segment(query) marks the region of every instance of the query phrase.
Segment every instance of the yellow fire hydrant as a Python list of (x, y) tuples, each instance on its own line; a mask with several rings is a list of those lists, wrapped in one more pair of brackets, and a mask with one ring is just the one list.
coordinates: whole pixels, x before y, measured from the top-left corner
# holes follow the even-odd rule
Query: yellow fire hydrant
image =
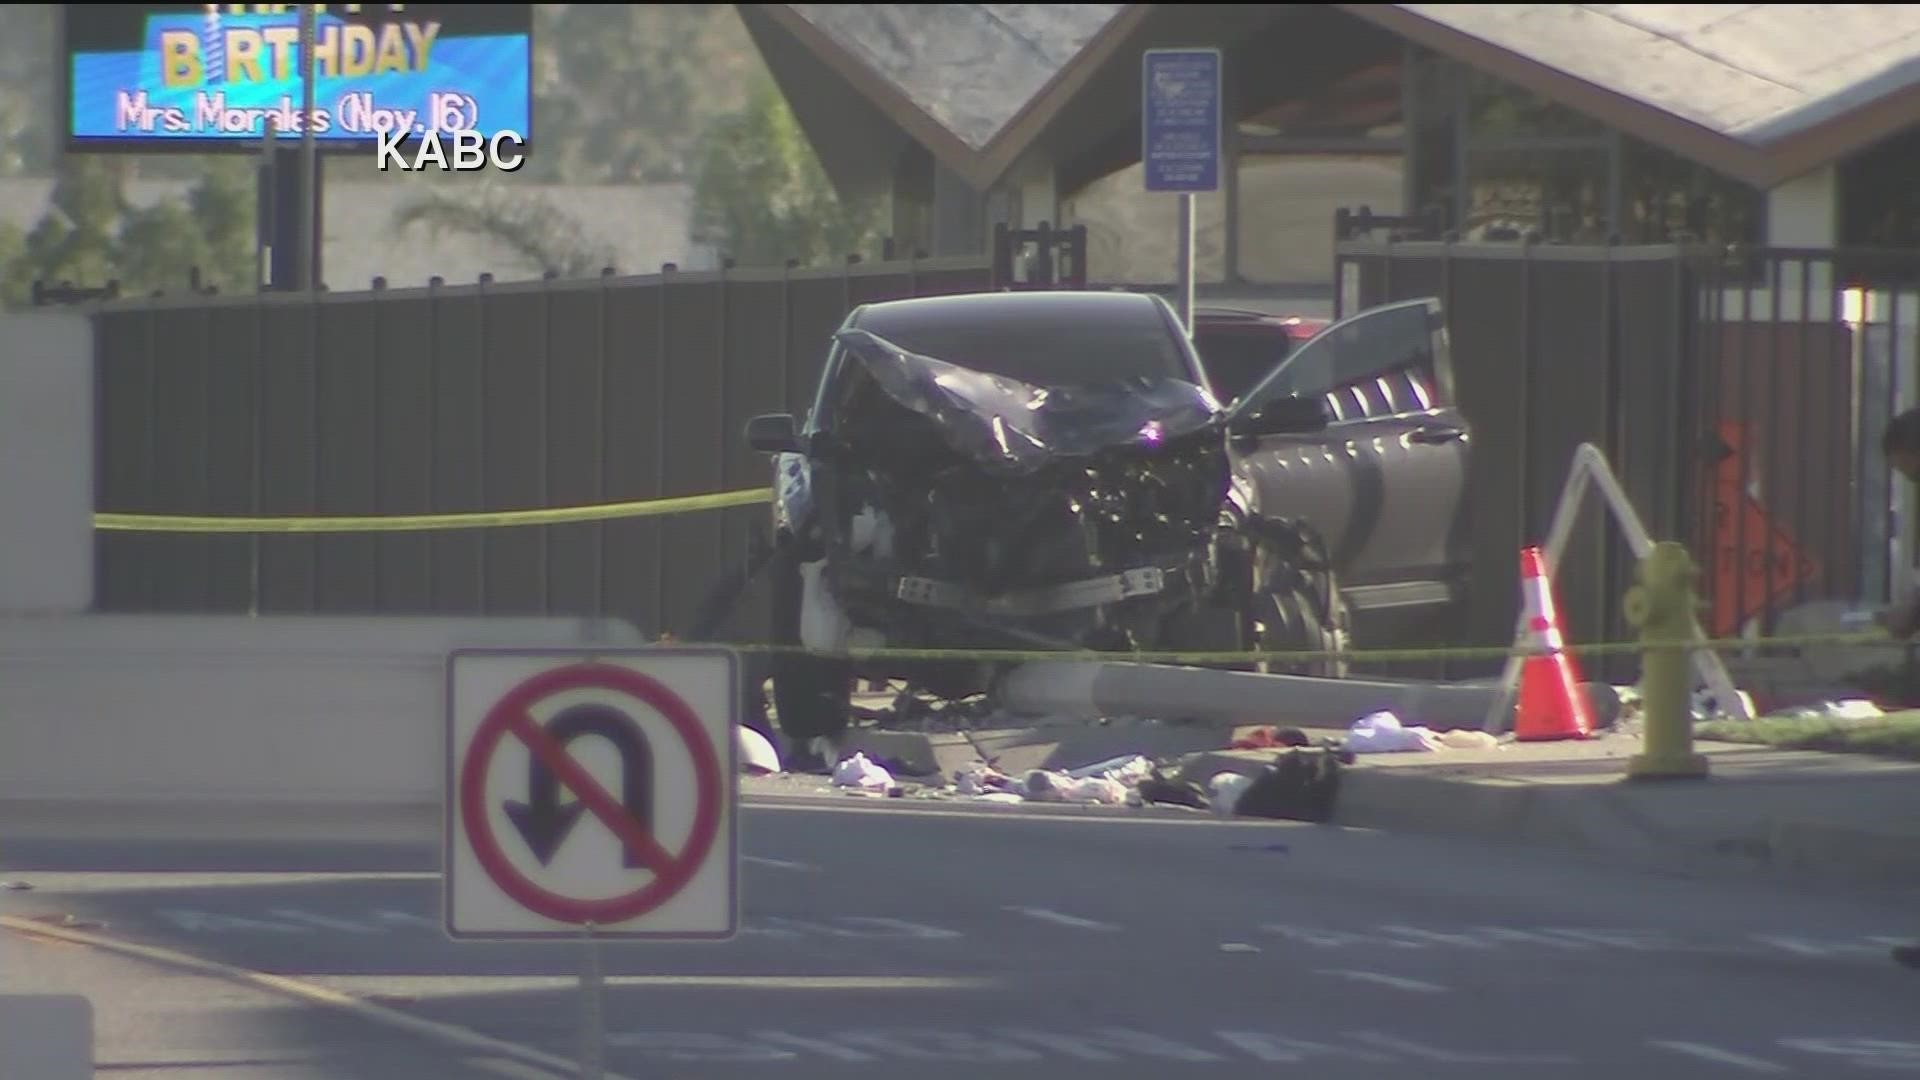
[(1639, 563), (1636, 583), (1624, 597), (1624, 617), (1639, 630), (1642, 647), (1641, 703), (1643, 712), (1643, 752), (1631, 758), (1626, 769), (1628, 779), (1700, 779), (1709, 775), (1708, 758), (1694, 751), (1689, 678), (1691, 643), (1698, 631), (1694, 586), (1699, 573), (1686, 547), (1673, 541), (1657, 543)]

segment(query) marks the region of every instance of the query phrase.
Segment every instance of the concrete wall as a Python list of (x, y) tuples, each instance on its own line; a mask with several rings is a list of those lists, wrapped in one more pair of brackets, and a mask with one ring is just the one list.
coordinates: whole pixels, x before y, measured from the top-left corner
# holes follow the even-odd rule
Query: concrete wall
[(316, 813), (351, 809), (373, 834), (334, 840), (425, 842), (433, 837), (418, 831), (440, 804), (445, 774), (444, 682), (447, 653), (462, 647), (574, 648), (642, 645), (635, 627), (618, 620), (88, 615), (0, 620), (0, 840), (84, 834), (95, 826), (140, 838), (222, 839), (205, 831), (223, 808), (245, 807), (226, 821), (234, 829), (271, 830)]
[(0, 315), (0, 612), (78, 613), (87, 610), (93, 601), (94, 381), (92, 323), (83, 316), (59, 312)]

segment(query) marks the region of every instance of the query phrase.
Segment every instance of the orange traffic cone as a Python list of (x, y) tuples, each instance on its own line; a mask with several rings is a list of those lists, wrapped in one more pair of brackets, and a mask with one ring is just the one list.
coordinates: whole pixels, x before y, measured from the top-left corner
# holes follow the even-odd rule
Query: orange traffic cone
[(1532, 647), (1548, 650), (1546, 655), (1529, 656), (1525, 661), (1518, 690), (1514, 733), (1517, 741), (1547, 741), (1590, 738), (1594, 727), (1586, 697), (1580, 688), (1581, 677), (1571, 657), (1566, 654), (1542, 549), (1530, 546), (1521, 552), (1522, 598)]

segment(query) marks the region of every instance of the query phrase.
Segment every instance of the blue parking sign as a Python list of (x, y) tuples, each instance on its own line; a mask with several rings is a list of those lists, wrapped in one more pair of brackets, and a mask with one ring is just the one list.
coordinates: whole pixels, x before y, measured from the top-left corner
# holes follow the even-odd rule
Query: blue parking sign
[(1144, 52), (1142, 74), (1143, 109), (1142, 154), (1146, 191), (1189, 193), (1218, 191), (1220, 186), (1222, 53), (1216, 49), (1157, 49)]

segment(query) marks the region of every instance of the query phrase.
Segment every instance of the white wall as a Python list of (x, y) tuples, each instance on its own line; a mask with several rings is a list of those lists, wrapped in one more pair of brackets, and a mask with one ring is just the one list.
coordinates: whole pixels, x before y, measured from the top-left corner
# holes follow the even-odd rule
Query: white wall
[(1767, 193), (1767, 238), (1770, 246), (1830, 248), (1837, 245), (1839, 226), (1839, 187), (1836, 168), (1827, 166), (1778, 185)]
[(94, 581), (94, 413), (92, 324), (86, 317), (64, 311), (0, 315), (0, 613), (78, 613), (91, 607)]
[[(1827, 166), (1785, 182), (1768, 191), (1766, 198), (1767, 242), (1770, 247), (1828, 249), (1838, 246), (1840, 213), (1837, 168)], [(1802, 262), (1790, 260), (1780, 263), (1779, 276), (1780, 305), (1777, 317), (1783, 320), (1833, 320), (1841, 316), (1830, 263), (1824, 262)], [(1753, 318), (1775, 317), (1757, 306)], [(1801, 296), (1808, 297), (1808, 311), (1799, 311)]]
[[(1286, 285), (1331, 285), (1333, 281), (1333, 219), (1337, 208), (1367, 206), (1380, 214), (1399, 214), (1403, 197), (1403, 162), (1395, 156), (1250, 155), (1241, 158), (1239, 173), (1238, 263), (1241, 276), (1252, 283)], [(1168, 283), (1175, 279), (1177, 203), (1174, 195), (1146, 192), (1140, 165), (1135, 164), (1061, 198), (1061, 223), (1088, 225), (1089, 267), (1095, 280), (1108, 283)], [(1225, 280), (1225, 191), (1195, 196), (1195, 277), (1199, 284), (1217, 284)]]

